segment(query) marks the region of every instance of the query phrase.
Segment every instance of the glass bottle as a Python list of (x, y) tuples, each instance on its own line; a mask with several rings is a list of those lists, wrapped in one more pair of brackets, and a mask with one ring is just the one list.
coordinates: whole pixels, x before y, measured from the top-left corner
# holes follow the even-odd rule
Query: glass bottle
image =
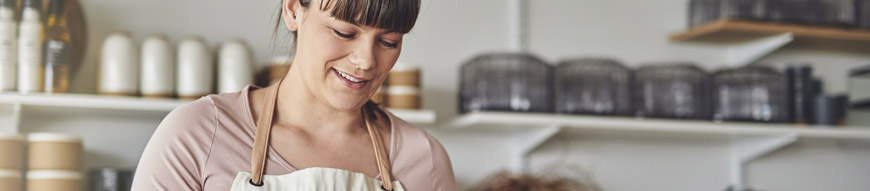
[(44, 47), (45, 57), (44, 55), (45, 78), (45, 91), (51, 93), (66, 93), (69, 91), (72, 65), (71, 52), (71, 35), (64, 14), (64, 5), (66, 0), (50, 0), (49, 7), (46, 23)]

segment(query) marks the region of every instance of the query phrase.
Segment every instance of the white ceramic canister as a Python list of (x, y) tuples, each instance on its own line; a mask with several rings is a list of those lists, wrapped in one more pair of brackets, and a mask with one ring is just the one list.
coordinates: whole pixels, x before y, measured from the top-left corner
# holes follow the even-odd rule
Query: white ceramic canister
[(19, 170), (23, 169), (24, 154), (25, 144), (24, 137), (19, 135), (8, 134), (4, 134), (0, 133), (0, 169)]
[(174, 54), (171, 45), (168, 41), (166, 36), (158, 33), (147, 38), (142, 42), (141, 57), (140, 92), (143, 97), (172, 97), (174, 93), (175, 79), (175, 65)]
[(113, 95), (126, 95), (130, 96), (135, 95), (138, 89), (139, 60), (137, 47), (129, 32), (117, 32), (108, 36), (104, 41), (102, 48), (102, 54), (101, 56), (99, 90), (100, 94)]
[(17, 170), (5, 169), (0, 169), (0, 190), (7, 191), (18, 191), (22, 190), (22, 176), (21, 171)]
[(0, 0), (0, 92), (16, 91), (17, 81), (17, 36), (18, 24), (15, 18), (15, 8), (16, 0)]
[(206, 46), (201, 37), (188, 37), (181, 41), (178, 46), (176, 80), (176, 92), (179, 98), (186, 99), (195, 99), (213, 93), (215, 68), (212, 56), (209, 50)]
[(82, 169), (83, 147), (81, 137), (76, 135), (60, 133), (32, 133), (28, 135), (28, 170), (71, 170), (76, 171)]
[(68, 191), (79, 191), (82, 187), (82, 174), (78, 171), (50, 170), (31, 170), (27, 172), (27, 191), (57, 191), (61, 190)]
[(254, 74), (252, 61), (252, 57), (248, 48), (239, 38), (225, 42), (220, 48), (218, 62), (218, 93), (225, 93), (238, 92), (248, 85), (253, 84), (254, 80)]

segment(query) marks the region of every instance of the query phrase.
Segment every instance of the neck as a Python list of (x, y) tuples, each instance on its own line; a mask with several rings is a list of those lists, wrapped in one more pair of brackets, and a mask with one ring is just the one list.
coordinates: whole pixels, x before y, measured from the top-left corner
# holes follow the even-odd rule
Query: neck
[[(283, 126), (300, 128), (309, 132), (319, 132), (331, 134), (336, 133), (357, 133), (365, 131), (364, 125), (360, 108), (345, 110), (337, 109), (333, 107), (325, 100), (314, 95), (309, 86), (304, 80), (302, 76), (302, 71), (297, 67), (291, 67), (287, 75), (282, 81), (278, 94), (275, 115), (276, 124)], [(295, 59), (293, 63), (299, 63)]]

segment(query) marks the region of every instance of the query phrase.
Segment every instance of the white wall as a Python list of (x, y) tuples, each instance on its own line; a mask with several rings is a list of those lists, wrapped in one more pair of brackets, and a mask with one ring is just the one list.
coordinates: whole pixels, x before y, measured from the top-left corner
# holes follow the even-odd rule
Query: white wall
[[(721, 48), (708, 45), (671, 43), (667, 40), (669, 35), (685, 29), (687, 0), (550, 0), (531, 2), (530, 49), (549, 62), (576, 56), (603, 56), (616, 58), (633, 67), (650, 62), (682, 60), (694, 61), (709, 69), (718, 68), (716, 64), (721, 63)], [(533, 169), (541, 169), (554, 163), (583, 167), (590, 171), (606, 190), (723, 190), (727, 182), (727, 157), (729, 150), (721, 144), (694, 140), (666, 140), (627, 136), (561, 136), (549, 142), (533, 154)], [(212, 46), (233, 37), (242, 37), (251, 45), (262, 67), (266, 64), (269, 57), (282, 52), (272, 50), (272, 30), (277, 0), (84, 0), (83, 4), (89, 24), (90, 42), (86, 65), (77, 78), (75, 90), (79, 92), (94, 92), (97, 57), (102, 39), (113, 31), (123, 30), (132, 31), (139, 40), (152, 33), (167, 33), (174, 41), (191, 34), (203, 35)], [(423, 66), (424, 107), (437, 111), (439, 120), (445, 121), (457, 116), (458, 66), (478, 53), (508, 49), (507, 0), (423, 0), (423, 6), (416, 28), (406, 37), (401, 61), (419, 64)], [(802, 141), (750, 164), (750, 185), (769, 190), (868, 190), (870, 183), (859, 179), (870, 176), (870, 148), (844, 149), (831, 142)], [(432, 128), (432, 132), (441, 140), (450, 153), (460, 184), (467, 186), (475, 183), (488, 174), (506, 166), (507, 140), (498, 133), (466, 130), (457, 131)], [(791, 46), (764, 57), (760, 61), (777, 66), (792, 62), (813, 62), (824, 76), (828, 92), (845, 92), (845, 72), (848, 67), (869, 63), (870, 54)]]

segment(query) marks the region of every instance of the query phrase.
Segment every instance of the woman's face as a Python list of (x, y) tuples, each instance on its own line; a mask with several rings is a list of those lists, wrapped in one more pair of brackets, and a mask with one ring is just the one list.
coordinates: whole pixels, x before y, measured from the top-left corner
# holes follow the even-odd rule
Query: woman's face
[(366, 26), (362, 26), (336, 19), (330, 14), (329, 10), (321, 10), (317, 6), (320, 2), (316, 0), (311, 2), (312, 7), (304, 8), (297, 8), (296, 15), (293, 19), (286, 19), (289, 12), (285, 10), (285, 21), (296, 23), (288, 23), (288, 27), (293, 30), (292, 24), (296, 24), (297, 30), (296, 52), (293, 67), (298, 67), (296, 75), (300, 75), (307, 89), (316, 97), (337, 109), (344, 110), (356, 109), (365, 104), (381, 85), (400, 55), (404, 34)]

